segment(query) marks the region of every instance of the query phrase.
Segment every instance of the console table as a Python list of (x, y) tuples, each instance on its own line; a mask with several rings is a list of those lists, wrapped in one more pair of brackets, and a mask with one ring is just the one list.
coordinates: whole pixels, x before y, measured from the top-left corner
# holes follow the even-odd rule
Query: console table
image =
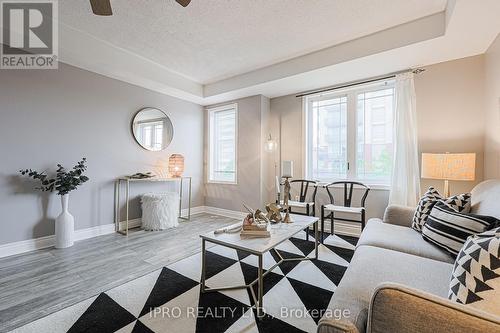
[[(164, 178), (152, 178), (138, 179), (125, 177), (121, 177), (115, 180), (115, 227), (117, 232), (124, 235), (128, 235), (129, 225), (129, 201), (130, 185), (131, 183), (146, 182), (154, 183), (161, 182), (179, 182), (179, 194), (180, 198), (179, 207), (179, 218), (186, 220), (190, 220), (191, 210), (192, 179), (192, 177)], [(120, 224), (120, 201), (120, 196), (122, 184), (125, 184), (125, 204), (126, 208), (125, 221), (125, 229), (121, 231)], [(186, 216), (182, 216), (182, 205), (184, 193), (183, 188), (184, 181), (188, 181), (188, 211)]]

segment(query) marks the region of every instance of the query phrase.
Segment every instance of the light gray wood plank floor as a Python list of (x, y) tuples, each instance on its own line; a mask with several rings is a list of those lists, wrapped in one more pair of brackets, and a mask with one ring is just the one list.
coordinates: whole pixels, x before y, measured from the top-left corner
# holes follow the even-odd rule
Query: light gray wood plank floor
[(157, 232), (148, 232), (137, 229), (131, 230), (128, 237), (117, 234), (111, 234), (77, 242), (73, 247), (66, 249), (58, 249), (50, 248), (0, 259), (0, 332), (6, 332), (86, 299), (198, 252), (202, 246), (199, 235), (236, 222), (234, 219), (205, 214), (193, 215), (190, 221), (181, 220), (178, 228)]

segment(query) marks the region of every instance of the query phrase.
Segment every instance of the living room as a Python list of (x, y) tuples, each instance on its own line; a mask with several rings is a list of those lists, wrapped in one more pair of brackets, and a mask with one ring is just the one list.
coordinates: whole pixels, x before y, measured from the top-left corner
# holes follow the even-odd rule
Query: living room
[(500, 332), (500, 72), (500, 2), (496, 0), (354, 0), (273, 0), (163, 0), (133, 1), (101, 0), (29, 1), (1, 1), (0, 132), (0, 210), (4, 229), (0, 234), (0, 332)]

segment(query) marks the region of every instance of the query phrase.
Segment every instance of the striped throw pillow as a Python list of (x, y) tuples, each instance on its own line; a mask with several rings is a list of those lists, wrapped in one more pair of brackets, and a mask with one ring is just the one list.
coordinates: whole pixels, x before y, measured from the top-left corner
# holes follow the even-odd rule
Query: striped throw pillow
[(484, 232), (499, 225), (500, 221), (493, 217), (473, 214), (469, 214), (458, 212), (442, 201), (438, 201), (433, 207), (431, 212), (427, 220), (422, 229), (422, 236), (425, 240), (442, 248), (451, 254), (456, 257), (468, 237), (477, 234)]

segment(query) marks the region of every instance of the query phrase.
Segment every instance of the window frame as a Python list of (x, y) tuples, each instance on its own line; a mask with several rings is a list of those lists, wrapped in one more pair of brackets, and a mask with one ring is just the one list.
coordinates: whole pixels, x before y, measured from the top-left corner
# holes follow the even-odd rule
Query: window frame
[[(376, 189), (390, 189), (390, 181), (384, 182), (366, 179), (360, 179), (357, 174), (357, 163), (356, 158), (358, 150), (357, 137), (358, 131), (357, 124), (358, 120), (357, 99), (359, 94), (392, 88), (393, 90), (393, 106), (395, 106), (395, 80), (391, 79), (353, 87), (307, 96), (305, 96), (303, 103), (304, 135), (305, 139), (303, 152), (305, 177), (312, 180), (312, 163), (311, 156), (312, 134), (310, 128), (310, 119), (309, 111), (314, 101), (320, 101), (334, 98), (347, 97), (347, 143), (346, 145), (347, 149), (346, 156), (348, 166), (345, 179), (337, 178), (333, 179), (314, 179), (322, 183), (344, 180), (353, 181), (360, 181)], [(393, 112), (393, 122), (395, 117)]]
[[(208, 154), (207, 159), (207, 173), (206, 175), (207, 183), (215, 184), (238, 185), (238, 132), (239, 122), (238, 103), (232, 103), (206, 109), (207, 113), (208, 124), (207, 135), (208, 135), (207, 140), (208, 144), (207, 150)], [(235, 167), (234, 174), (234, 181), (228, 181), (213, 179), (211, 179), (213, 163), (212, 162), (212, 154), (214, 149), (211, 144), (213, 131), (212, 124), (212, 114), (219, 112), (226, 111), (230, 110), (234, 110), (235, 114), (235, 136), (234, 140), (235, 148), (235, 159), (234, 163)]]

